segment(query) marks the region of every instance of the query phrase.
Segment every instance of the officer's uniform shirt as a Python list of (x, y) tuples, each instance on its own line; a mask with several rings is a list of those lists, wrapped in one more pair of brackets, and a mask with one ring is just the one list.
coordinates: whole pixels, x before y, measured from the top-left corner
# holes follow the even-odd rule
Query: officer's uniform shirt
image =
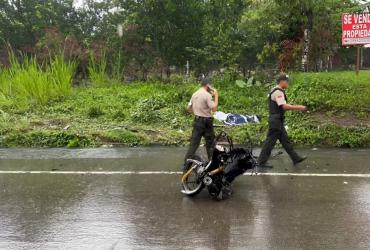
[(195, 116), (208, 118), (212, 117), (212, 110), (215, 106), (215, 104), (213, 100), (212, 99), (212, 95), (203, 88), (200, 88), (199, 90), (194, 93), (188, 105), (191, 107)]

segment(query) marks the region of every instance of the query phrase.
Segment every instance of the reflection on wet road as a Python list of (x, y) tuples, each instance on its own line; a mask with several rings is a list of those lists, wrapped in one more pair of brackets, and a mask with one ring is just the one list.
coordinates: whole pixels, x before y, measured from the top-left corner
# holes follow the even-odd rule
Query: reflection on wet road
[[(221, 202), (210, 200), (206, 191), (195, 198), (184, 197), (179, 191), (179, 175), (102, 175), (0, 174), (0, 249), (188, 249), (370, 249), (370, 178), (345, 177), (243, 176), (236, 181), (234, 187), (235, 193), (231, 199)], [(43, 150), (43, 159), (27, 152), (0, 150), (0, 170), (38, 170), (71, 171), (76, 170), (117, 171), (130, 170), (173, 171), (178, 171), (178, 167), (170, 164), (181, 161), (183, 149), (151, 149), (121, 150), (95, 151), (102, 156), (93, 158), (91, 151), (71, 151), (65, 153)], [(334, 150), (325, 152), (308, 151), (311, 160), (297, 168), (290, 167), (285, 156), (274, 159), (276, 173), (285, 171), (301, 173), (369, 173), (370, 164), (369, 151), (343, 151)], [(147, 154), (140, 151), (153, 150)]]

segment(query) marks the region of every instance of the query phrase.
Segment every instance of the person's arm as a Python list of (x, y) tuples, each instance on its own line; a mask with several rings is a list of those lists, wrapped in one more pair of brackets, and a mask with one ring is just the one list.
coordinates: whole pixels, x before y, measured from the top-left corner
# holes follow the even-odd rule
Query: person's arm
[(207, 99), (207, 103), (208, 107), (213, 111), (211, 112), (216, 112), (218, 108), (219, 98), (219, 96), (217, 90), (213, 89), (212, 94), (212, 96), (214, 97), (214, 101), (210, 95)]
[(287, 103), (285, 98), (284, 93), (278, 90), (273, 94), (273, 98), (274, 98), (278, 106), (283, 108), (284, 110), (301, 111), (307, 111), (307, 107), (302, 105), (295, 105), (289, 104)]
[(191, 98), (190, 103), (189, 101), (187, 108), (186, 106), (186, 110), (187, 112), (192, 114), (193, 113), (193, 109), (192, 100)]
[(284, 110), (302, 111), (307, 111), (307, 107), (303, 105), (294, 105), (288, 104), (284, 104), (282, 105), (281, 105)]
[(190, 105), (188, 105), (186, 109), (187, 112), (192, 114), (193, 112), (192, 106)]
[(216, 112), (218, 108), (219, 102), (219, 95), (216, 89), (213, 90), (214, 102), (214, 107), (212, 109), (213, 112)]

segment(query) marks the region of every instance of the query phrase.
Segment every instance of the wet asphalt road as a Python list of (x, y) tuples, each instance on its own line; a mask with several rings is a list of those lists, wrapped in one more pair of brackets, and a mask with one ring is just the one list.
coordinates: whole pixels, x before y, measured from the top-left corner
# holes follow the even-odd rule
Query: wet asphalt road
[[(0, 249), (370, 249), (370, 178), (365, 176), (370, 173), (370, 150), (302, 150), (310, 157), (308, 161), (294, 169), (285, 154), (272, 160), (275, 166), (271, 173), (314, 173), (319, 176), (241, 176), (234, 184), (234, 194), (232, 198), (221, 202), (212, 201), (205, 192), (194, 198), (184, 197), (179, 191), (179, 175), (157, 174), (129, 174), (92, 175), (84, 174), (54, 174), (63, 171), (178, 171), (184, 152), (183, 148), (136, 148), (138, 149), (42, 150), (0, 150)], [(8, 171), (53, 171), (39, 174), (3, 172)], [(337, 174), (364, 174), (364, 177), (334, 176)], [(334, 175), (329, 177), (319, 175), (328, 173)]]

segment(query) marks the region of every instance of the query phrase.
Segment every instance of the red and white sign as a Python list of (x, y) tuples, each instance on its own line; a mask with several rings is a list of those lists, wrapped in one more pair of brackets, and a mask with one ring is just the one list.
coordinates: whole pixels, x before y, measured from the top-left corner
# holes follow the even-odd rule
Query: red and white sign
[(358, 13), (354, 14), (342, 14), (342, 45), (346, 46), (349, 45), (357, 45), (370, 44), (370, 13)]

